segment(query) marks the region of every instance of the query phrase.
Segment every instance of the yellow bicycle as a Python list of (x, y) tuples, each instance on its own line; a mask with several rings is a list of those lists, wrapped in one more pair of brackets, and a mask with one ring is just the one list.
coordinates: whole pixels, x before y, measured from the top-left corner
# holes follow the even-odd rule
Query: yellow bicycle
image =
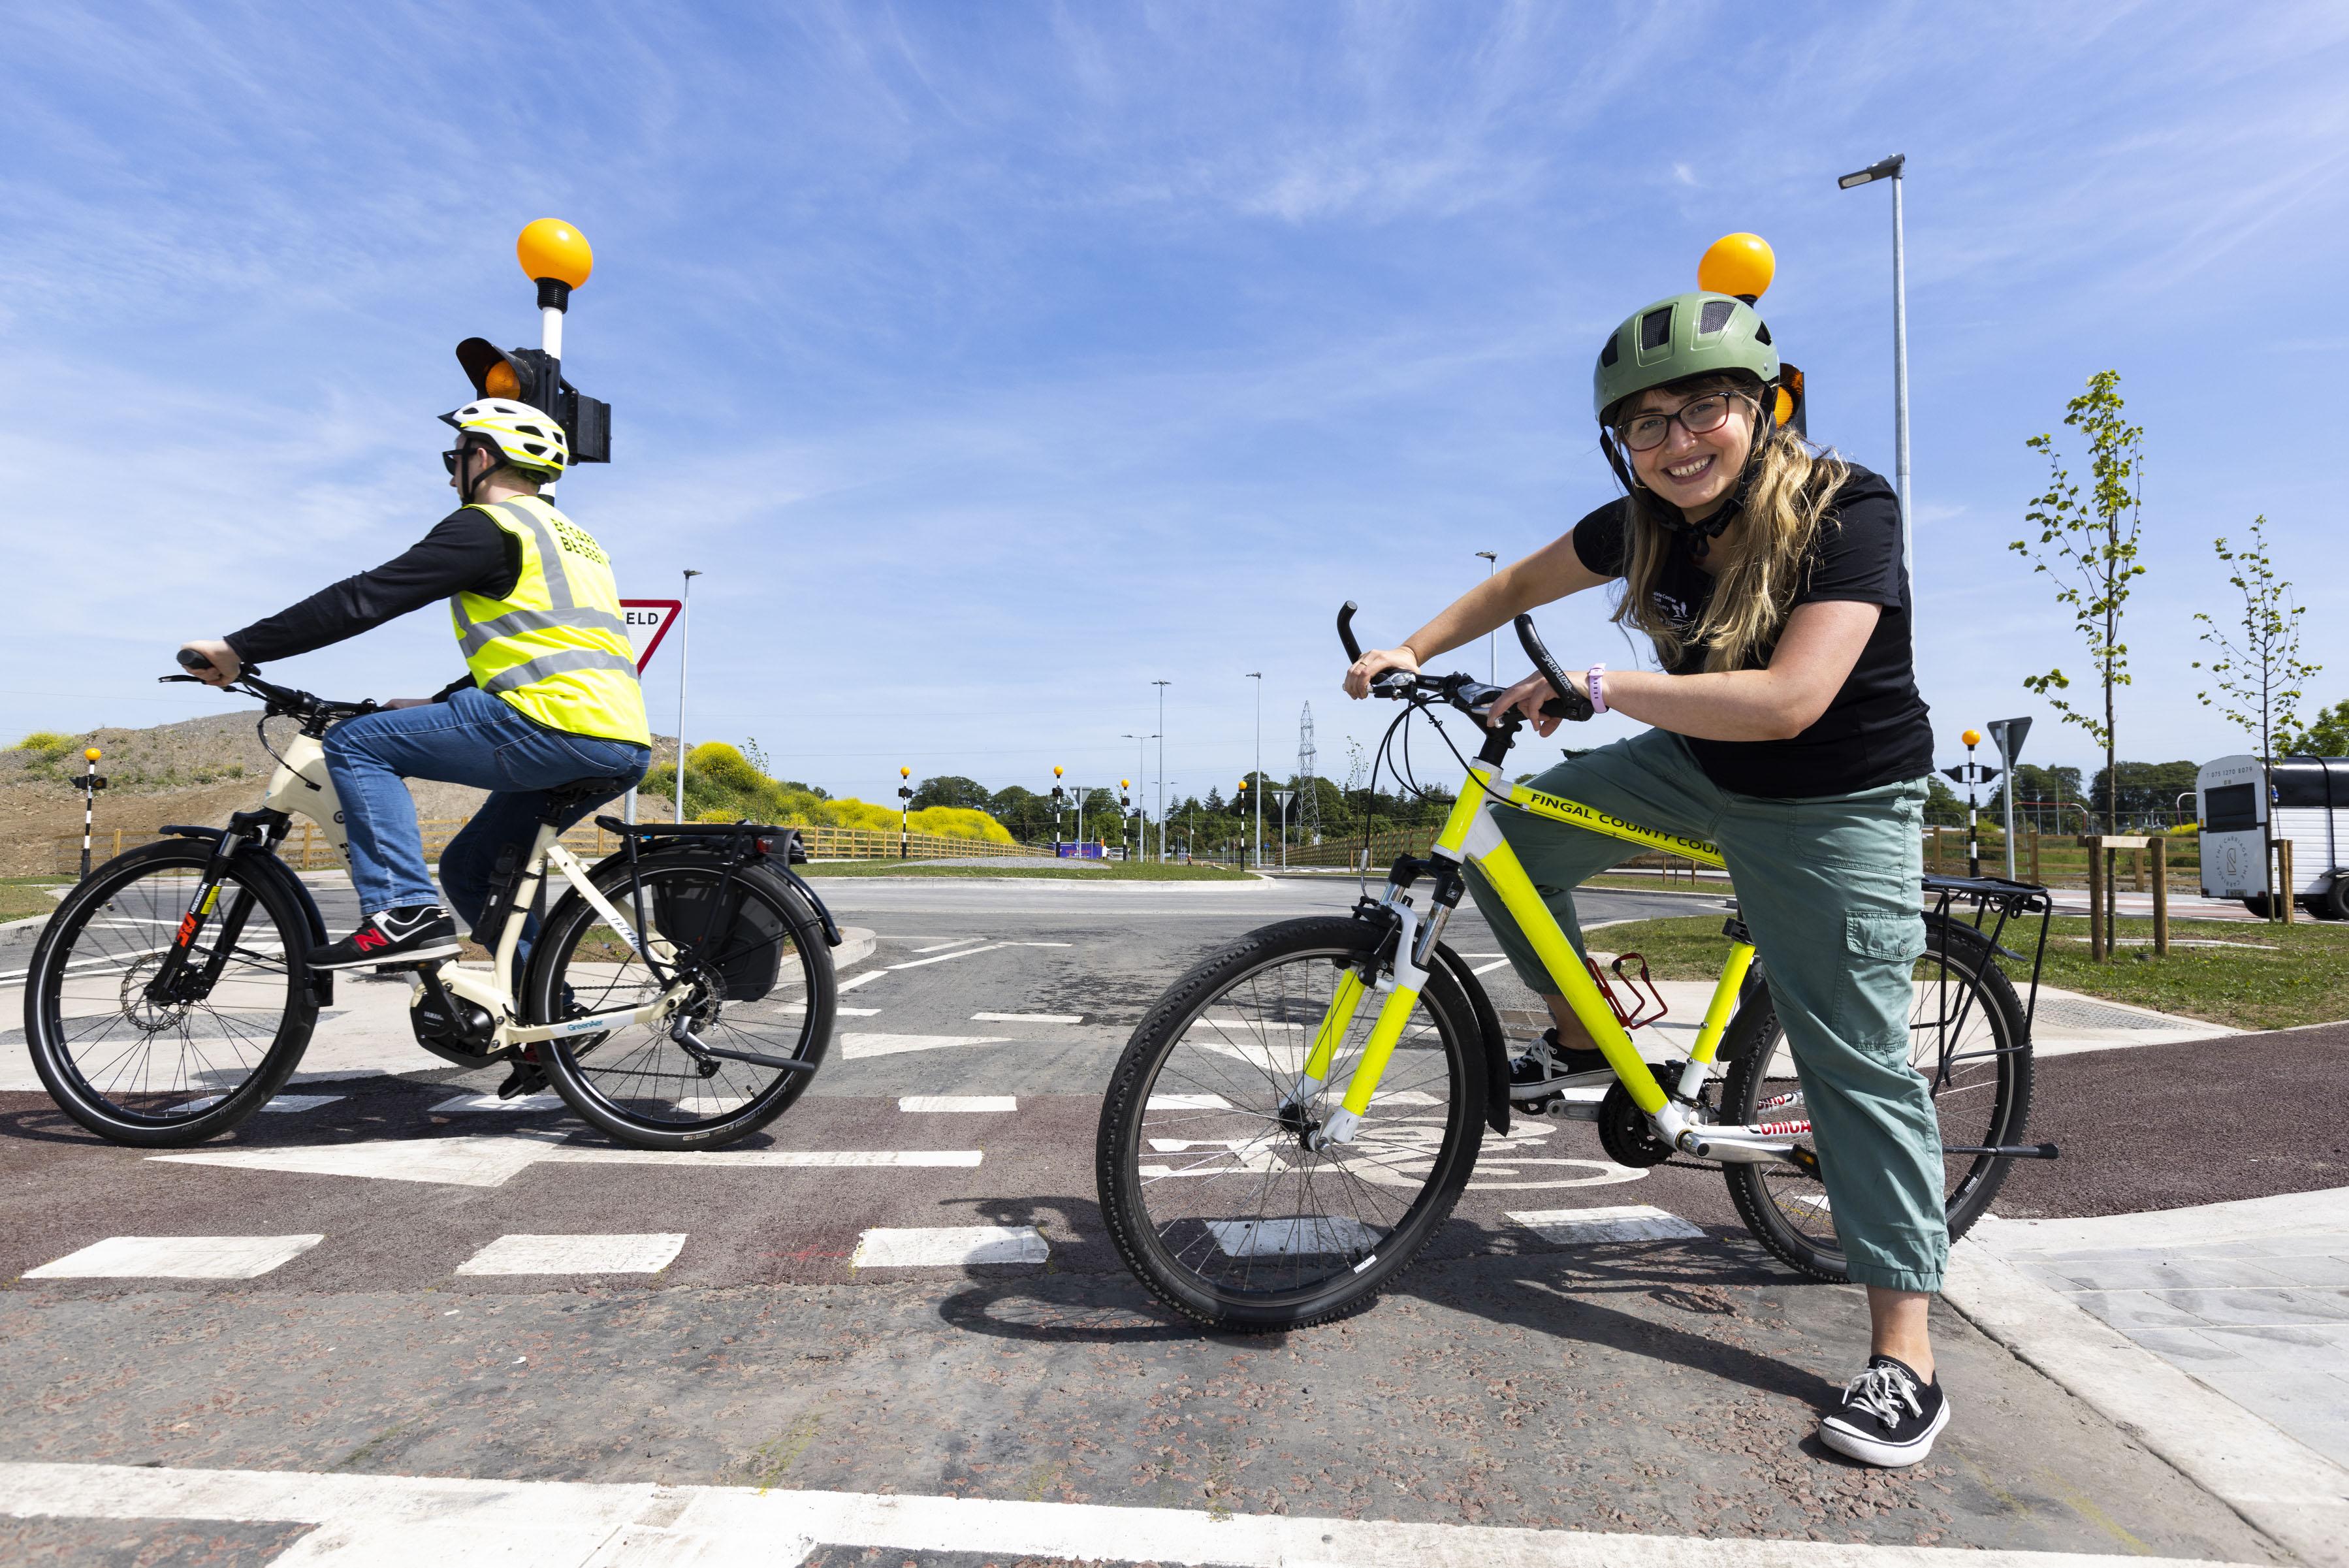
[[(1486, 1133), (1506, 1143), (1508, 1166), (1573, 1168), (1588, 1183), (1637, 1180), (1646, 1168), (1675, 1158), (1722, 1169), (1741, 1218), (1768, 1251), (1813, 1278), (1845, 1277), (1800, 1082), (1753, 944), (1733, 915), (1724, 929), (1732, 946), (1687, 1058), (1651, 1065), (1598, 970), (1576, 953), (1499, 830), (1493, 811), (1500, 805), (1718, 867), (1719, 849), (1512, 783), (1502, 769), (1521, 726), (1515, 716), (1489, 730), (1430, 854), (1398, 857), (1381, 898), (1361, 899), (1350, 916), (1307, 918), (1268, 926), (1210, 955), (1168, 989), (1135, 1028), (1106, 1093), (1097, 1137), (1097, 1181), (1108, 1230), (1129, 1266), (1164, 1302), (1195, 1321), (1225, 1330), (1269, 1330), (1325, 1321), (1367, 1305), (1423, 1250), (1467, 1189)], [(1999, 964), (2009, 921), (2037, 914), (2043, 953), (2049, 903), (2044, 889), (1997, 878), (1926, 878), (1929, 945), (1914, 973), (1910, 1064), (1930, 1082), (1946, 1138), (1960, 1126), (1977, 1136), (1944, 1145), (1948, 1225), (1954, 1239), (1984, 1211), (2016, 1158), (2054, 1158), (2053, 1146), (2021, 1144), (2031, 1092), (2031, 1011)], [(1443, 938), (1475, 865), (1527, 936), (1555, 987), (1597, 1042), (1614, 1077), (1602, 1095), (1555, 1101), (1569, 1118), (1595, 1120), (1605, 1161), (1553, 1155), (1549, 1120), (1512, 1125), (1506, 1042), (1483, 985)], [(1445, 704), (1483, 723), (1500, 689), (1462, 677), (1395, 672), (1375, 681), (1372, 692), (1423, 710)], [(1519, 639), (1557, 693), (1546, 713), (1589, 717), (1524, 616)], [(1350, 658), (1359, 658), (1347, 604), (1338, 626)]]

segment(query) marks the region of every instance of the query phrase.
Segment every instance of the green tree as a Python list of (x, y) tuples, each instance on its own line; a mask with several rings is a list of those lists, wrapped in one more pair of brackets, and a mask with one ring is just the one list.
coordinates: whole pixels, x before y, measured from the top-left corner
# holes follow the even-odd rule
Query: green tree
[[(2076, 767), (2044, 767), (2034, 764), (2020, 764), (2014, 769), (2013, 779), (2019, 825), (2028, 823), (2044, 831), (2063, 832), (2062, 811), (2049, 809), (2048, 803), (2082, 803), (2085, 798), (2082, 772)], [(2007, 779), (1998, 781), (1987, 810), (2002, 820)]]
[[(2140, 563), (2142, 429), (2127, 423), (2116, 369), (2093, 374), (2084, 393), (2069, 401), (2064, 423), (2086, 436), (2093, 484), (2085, 499), (2057, 452), (2052, 432), (2031, 438), (2025, 444), (2046, 457), (2050, 466), (2050, 485), (2031, 505), (2026, 520), (2040, 530), (2038, 541), (2016, 540), (2010, 545), (2055, 583), (2057, 602), (2069, 607), (2101, 688), (2102, 715), (2053, 694), (2073, 685), (2060, 667), (2025, 680), (2025, 687), (2045, 697), (2064, 721), (2081, 728), (2105, 750), (2107, 776), (2116, 762), (2116, 689), (2131, 683), (2120, 627), (2132, 580), (2146, 571)], [(2106, 804), (2108, 831), (2117, 831), (2117, 800), (2108, 795)]]
[(987, 809), (1022, 843), (1040, 843), (1050, 839), (1052, 828), (1052, 805), (1049, 796), (1040, 795), (1016, 784), (996, 793), (988, 799)]
[(2198, 612), (2193, 618), (2201, 624), (2200, 639), (2213, 650), (2207, 670), (2216, 688), (2197, 693), (2204, 706), (2212, 706), (2251, 736), (2253, 752), (2263, 758), (2280, 754), (2300, 727), (2293, 708), (2304, 694), (2302, 683), (2322, 668), (2300, 658), (2299, 624), (2303, 607), (2293, 602), (2291, 585), (2274, 568), (2261, 515), (2253, 518), (2249, 545), (2233, 548), (2223, 535), (2215, 541), (2216, 555), (2229, 570), (2228, 581), (2241, 597), (2240, 618), (2222, 628), (2210, 615)]
[(2138, 821), (2158, 815), (2165, 824), (2177, 809), (2179, 795), (2192, 796), (2200, 767), (2192, 761), (2147, 763), (2124, 761), (2117, 764), (2117, 778), (2110, 778), (2100, 769), (2090, 784), (2091, 794), (2116, 799), (2123, 818)]
[(2349, 757), (2349, 699), (2345, 699), (2330, 709), (2320, 711), (2311, 724), (2294, 733), (2279, 749), (2280, 753), (2332, 757)]
[(911, 808), (916, 810), (936, 806), (988, 810), (992, 798), (985, 788), (974, 780), (957, 775), (941, 775), (922, 780), (911, 800)]

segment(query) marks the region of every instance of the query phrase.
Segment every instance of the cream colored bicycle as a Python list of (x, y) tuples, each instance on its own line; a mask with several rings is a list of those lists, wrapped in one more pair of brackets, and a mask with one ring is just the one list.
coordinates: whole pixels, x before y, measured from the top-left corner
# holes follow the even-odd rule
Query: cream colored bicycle
[[(553, 792), (530, 852), (501, 868), (498, 888), (474, 935), (494, 956), (484, 965), (437, 960), (409, 966), (411, 1029), (421, 1048), (464, 1068), (533, 1063), (575, 1113), (615, 1137), (647, 1149), (714, 1148), (763, 1127), (792, 1104), (825, 1057), (837, 994), (829, 950), (842, 939), (823, 903), (792, 868), (793, 830), (752, 824), (629, 825), (600, 817), (623, 847), (592, 867), (561, 844), (561, 826), (586, 802), (610, 797), (624, 781), (591, 778)], [(229, 689), (261, 700), (264, 745), (271, 719), (295, 721), (258, 810), (233, 814), (226, 826), (166, 826), (164, 839), (109, 860), (67, 897), (44, 930), (26, 977), (26, 1030), (34, 1063), (52, 1098), (80, 1125), (114, 1142), (151, 1147), (190, 1144), (230, 1130), (275, 1096), (296, 1069), (335, 989), (336, 975), (307, 969), (307, 955), (328, 940), (315, 898), (277, 852), (296, 816), (315, 821), (347, 864), (347, 835), (322, 744), (332, 726), (377, 709), (373, 702), (334, 702), (267, 681), (249, 667)], [(533, 907), (551, 873), (567, 886), (518, 964)]]

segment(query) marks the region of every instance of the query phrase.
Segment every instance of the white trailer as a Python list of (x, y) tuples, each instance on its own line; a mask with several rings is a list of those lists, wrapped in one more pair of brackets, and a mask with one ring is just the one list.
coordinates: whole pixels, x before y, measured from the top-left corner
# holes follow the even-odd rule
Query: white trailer
[(2208, 763), (2199, 771), (2196, 793), (2203, 896), (2240, 898), (2255, 913), (2267, 914), (2268, 875), (2266, 845), (2271, 837), (2292, 844), (2293, 899), (2320, 919), (2349, 919), (2349, 758), (2284, 757), (2266, 764), (2252, 755), (2235, 755)]

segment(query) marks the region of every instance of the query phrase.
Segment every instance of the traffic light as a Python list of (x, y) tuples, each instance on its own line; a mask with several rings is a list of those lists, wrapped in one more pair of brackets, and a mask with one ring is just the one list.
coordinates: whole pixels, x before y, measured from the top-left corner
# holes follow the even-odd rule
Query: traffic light
[(1248, 815), (1250, 781), (1245, 778), (1240, 781), (1233, 801), (1235, 815), (1244, 818)]
[(1120, 784), (1120, 805), (1123, 809), (1131, 809), (1132, 803), (1129, 793), (1130, 787), (1130, 782), (1121, 778)]
[(456, 354), (478, 397), (511, 400), (534, 407), (554, 417), (565, 431), (573, 463), (610, 462), (610, 412), (608, 403), (581, 394), (560, 372), (559, 363), (543, 350), (519, 348), (502, 351), (483, 337), (467, 337), (456, 347)]
[(900, 766), (901, 784), (896, 792), (900, 799), (909, 803), (915, 793), (909, 784), (910, 771), (909, 767)]

